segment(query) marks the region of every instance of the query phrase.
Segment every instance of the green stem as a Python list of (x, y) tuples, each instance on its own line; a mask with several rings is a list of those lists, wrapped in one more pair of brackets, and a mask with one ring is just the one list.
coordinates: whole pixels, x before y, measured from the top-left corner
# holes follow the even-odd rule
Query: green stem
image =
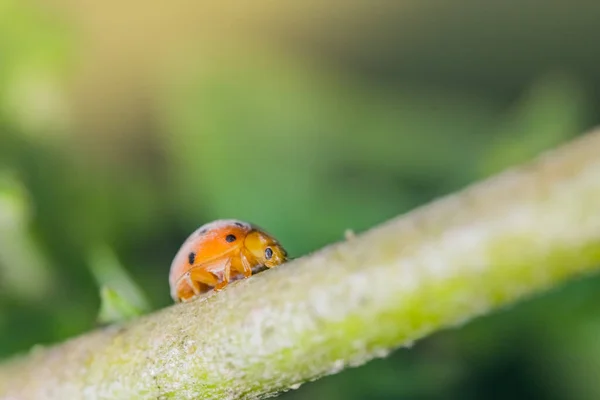
[(378, 226), (369, 231), (233, 285), (223, 291), (186, 304), (174, 305), (121, 326), (93, 332), (52, 347), (34, 351), (0, 365), (0, 398), (57, 399), (83, 398), (100, 399), (164, 398), (203, 399), (261, 398), (386, 354), (442, 328), (453, 326), (596, 269), (600, 262), (600, 131), (579, 139), (519, 169), (515, 169)]

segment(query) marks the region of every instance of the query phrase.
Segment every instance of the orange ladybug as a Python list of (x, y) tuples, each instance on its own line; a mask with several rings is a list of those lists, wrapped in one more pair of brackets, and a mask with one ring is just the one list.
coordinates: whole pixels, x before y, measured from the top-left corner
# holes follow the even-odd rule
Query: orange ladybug
[(175, 256), (171, 265), (169, 279), (171, 296), (175, 302), (185, 301), (212, 288), (217, 291), (223, 289), (231, 281), (250, 277), (254, 273), (280, 265), (287, 260), (287, 252), (274, 237), (255, 225), (234, 219), (214, 221), (201, 226), (188, 237)]

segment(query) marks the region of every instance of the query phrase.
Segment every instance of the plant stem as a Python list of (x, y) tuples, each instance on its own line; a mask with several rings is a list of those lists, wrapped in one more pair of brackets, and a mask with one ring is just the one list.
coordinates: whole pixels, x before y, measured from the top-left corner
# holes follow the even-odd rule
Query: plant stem
[(345, 368), (362, 364), (442, 328), (451, 327), (594, 270), (600, 265), (600, 131), (583, 137), (520, 168), (514, 169), (336, 244), (246, 280), (235, 282), (222, 292), (210, 294), (190, 303), (175, 305), (124, 324), (89, 333), (53, 347), (38, 349), (0, 365), (0, 399), (154, 399), (158, 398), (205, 399), (262, 398)]

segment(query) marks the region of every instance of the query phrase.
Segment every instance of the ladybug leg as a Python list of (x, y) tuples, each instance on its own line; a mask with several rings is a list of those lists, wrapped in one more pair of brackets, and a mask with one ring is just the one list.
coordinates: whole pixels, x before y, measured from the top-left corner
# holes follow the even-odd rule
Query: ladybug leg
[(181, 277), (176, 285), (177, 289), (174, 296), (184, 302), (194, 298), (206, 290), (202, 290), (201, 285), (214, 286), (218, 283), (218, 279), (212, 273), (198, 269), (192, 269), (186, 273)]
[(243, 273), (246, 278), (250, 277), (252, 274), (252, 268), (249, 261), (248, 260), (244, 253), (245, 252), (241, 252), (241, 260), (243, 268)]
[(212, 287), (218, 285), (218, 278), (212, 273), (207, 271), (200, 268), (193, 268), (185, 274), (184, 278), (192, 290), (193, 290), (195, 295), (201, 294), (200, 286), (199, 284), (207, 285)]
[(221, 290), (226, 286), (229, 284), (231, 276), (231, 259), (230, 259), (228, 260), (227, 260), (224, 267), (223, 280), (215, 285), (214, 287), (215, 291), (217, 291)]
[(189, 273), (188, 273), (185, 275), (185, 279), (189, 287), (193, 289), (194, 295), (199, 295), (200, 293), (200, 289), (198, 284), (191, 278), (191, 274)]

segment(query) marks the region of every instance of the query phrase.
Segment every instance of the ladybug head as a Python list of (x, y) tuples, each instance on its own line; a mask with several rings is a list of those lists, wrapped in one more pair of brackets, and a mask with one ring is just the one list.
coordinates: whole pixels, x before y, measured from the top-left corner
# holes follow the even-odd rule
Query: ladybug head
[(274, 267), (287, 261), (288, 253), (275, 238), (261, 230), (255, 229), (248, 234), (245, 239), (245, 247), (259, 262), (269, 268)]

